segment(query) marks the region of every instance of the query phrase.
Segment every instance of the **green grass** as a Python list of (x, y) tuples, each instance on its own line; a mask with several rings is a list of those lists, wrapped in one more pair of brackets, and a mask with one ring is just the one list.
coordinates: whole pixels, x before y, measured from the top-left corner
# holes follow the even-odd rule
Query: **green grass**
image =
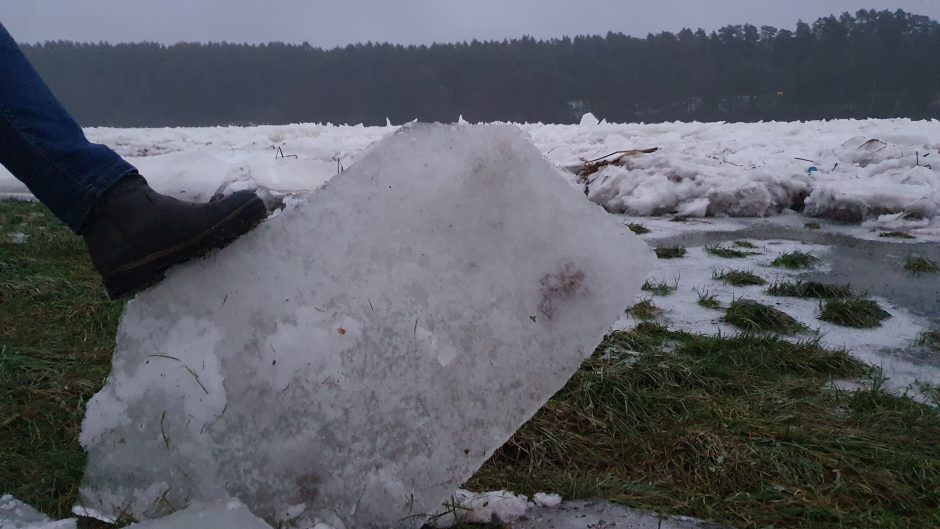
[(627, 225), (629, 230), (638, 235), (642, 235), (646, 234), (651, 233), (651, 230), (642, 224), (636, 223), (631, 223)]
[(879, 237), (884, 238), (891, 238), (912, 239), (916, 239), (916, 237), (906, 232), (896, 231), (889, 231), (887, 232), (883, 232), (879, 233)]
[(698, 296), (697, 303), (700, 306), (711, 309), (716, 309), (716, 310), (721, 308), (721, 304), (715, 295), (707, 291), (702, 292), (697, 292)]
[(757, 286), (766, 284), (766, 281), (752, 272), (738, 269), (731, 269), (727, 270), (715, 270), (712, 275), (713, 279), (735, 286)]
[(779, 281), (772, 284), (767, 290), (768, 294), (776, 296), (821, 299), (850, 298), (854, 295), (849, 285), (835, 285), (809, 281)]
[(825, 302), (821, 310), (820, 319), (843, 326), (857, 328), (872, 328), (881, 326), (881, 321), (890, 318), (890, 314), (882, 309), (878, 303), (872, 300), (857, 298), (850, 298), (846, 299), (834, 299)]
[(771, 262), (772, 266), (790, 269), (805, 269), (814, 267), (820, 259), (811, 254), (799, 251), (794, 251), (781, 254)]
[(713, 245), (705, 248), (706, 252), (717, 257), (726, 258), (742, 258), (753, 255), (758, 255), (760, 252), (755, 252), (740, 250), (732, 248), (724, 247), (718, 244)]
[(750, 249), (754, 249), (758, 247), (754, 244), (748, 241), (742, 240), (738, 240), (740, 241), (734, 241), (733, 245), (738, 247)]
[(919, 343), (924, 346), (937, 351), (940, 351), (940, 330), (934, 330), (932, 331), (928, 331), (923, 333), (920, 337)]
[(663, 280), (652, 280), (646, 279), (641, 287), (641, 290), (652, 293), (653, 295), (660, 296), (667, 296), (678, 289), (678, 280), (676, 280), (672, 283), (668, 283)]
[(920, 257), (912, 256), (907, 259), (904, 266), (904, 269), (914, 274), (933, 273), (940, 271), (937, 264), (933, 261)]
[(789, 343), (778, 338), (747, 335), (717, 338), (674, 332), (655, 324), (643, 323), (633, 332), (613, 332), (560, 392), (503, 446), (466, 485), (473, 490), (507, 489), (528, 494), (546, 490), (561, 493), (566, 499), (604, 498), (637, 508), (692, 516), (739, 528), (852, 529), (935, 527), (940, 520), (940, 416), (935, 409), (873, 389), (853, 393), (826, 388), (831, 379), (868, 377), (870, 369), (841, 352), (825, 350), (813, 342)]
[[(116, 326), (123, 304), (106, 298), (87, 257), (82, 240), (70, 233), (39, 205), (4, 201), (0, 205), (0, 483), (1, 493), (10, 493), (55, 518), (69, 516), (86, 459), (77, 442), (85, 402), (100, 388), (109, 372)], [(23, 244), (9, 243), (11, 233), (24, 233), (28, 236)]]
[(793, 334), (805, 330), (804, 326), (787, 314), (779, 310), (752, 300), (742, 299), (733, 302), (728, 308), (722, 320), (727, 323), (734, 325), (746, 331), (779, 333), (780, 334)]
[(652, 320), (659, 316), (662, 312), (653, 302), (651, 298), (648, 298), (637, 303), (626, 311), (639, 320)]
[(817, 230), (821, 229), (821, 227), (819, 223), (815, 222), (804, 223), (804, 227), (809, 230)]
[(687, 249), (682, 246), (673, 246), (669, 247), (658, 247), (653, 250), (659, 259), (668, 259), (681, 258), (687, 256)]
[(672, 222), (689, 222), (690, 218), (686, 216), (680, 215), (675, 215), (669, 220)]

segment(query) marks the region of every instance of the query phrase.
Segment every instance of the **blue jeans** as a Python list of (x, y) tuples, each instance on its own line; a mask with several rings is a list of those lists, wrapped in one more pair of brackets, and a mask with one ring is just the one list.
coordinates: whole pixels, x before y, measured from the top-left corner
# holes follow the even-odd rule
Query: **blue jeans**
[(61, 220), (79, 234), (88, 215), (101, 195), (124, 176), (137, 170), (109, 148), (89, 142), (79, 126), (58, 101), (26, 58), (8, 31), (0, 23), (0, 162)]

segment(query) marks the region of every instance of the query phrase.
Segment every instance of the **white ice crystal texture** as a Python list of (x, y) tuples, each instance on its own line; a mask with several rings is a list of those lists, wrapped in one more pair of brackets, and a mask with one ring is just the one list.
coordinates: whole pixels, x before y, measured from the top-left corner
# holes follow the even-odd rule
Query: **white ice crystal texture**
[(141, 520), (168, 514), (197, 502), (213, 504), (232, 496), (273, 526), (306, 527), (320, 522), (354, 529), (420, 524), (564, 384), (634, 298), (651, 262), (648, 248), (576, 189), (514, 126), (415, 125), (389, 136), (354, 165), (317, 191), (290, 202), (286, 209), (220, 252), (175, 269), (165, 281), (129, 302), (120, 324), (112, 372), (105, 388), (89, 402), (81, 438), (90, 458), (81, 493), (82, 504), (108, 515), (127, 514)]

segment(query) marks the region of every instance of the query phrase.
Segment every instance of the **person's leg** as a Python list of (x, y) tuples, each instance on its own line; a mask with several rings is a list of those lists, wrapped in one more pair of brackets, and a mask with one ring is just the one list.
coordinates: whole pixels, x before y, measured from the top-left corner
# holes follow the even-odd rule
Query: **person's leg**
[(253, 191), (241, 191), (205, 204), (185, 203), (160, 194), (153, 190), (135, 168), (110, 149), (88, 142), (81, 129), (57, 100), (33, 68), (8, 32), (0, 24), (0, 162), (61, 220), (83, 237), (92, 262), (112, 298), (128, 296), (160, 281), (169, 267), (226, 245), (259, 223), (267, 215), (264, 203)]
[(76, 233), (80, 232), (88, 215), (102, 194), (123, 177), (137, 170), (109, 148), (89, 142), (80, 127), (58, 101), (26, 58), (8, 31), (0, 24), (0, 163), (27, 186), (35, 196)]

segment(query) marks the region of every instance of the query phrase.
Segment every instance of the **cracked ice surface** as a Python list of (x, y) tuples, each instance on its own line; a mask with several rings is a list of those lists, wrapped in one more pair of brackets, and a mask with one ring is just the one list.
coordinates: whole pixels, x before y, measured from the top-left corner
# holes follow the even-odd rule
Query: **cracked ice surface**
[(233, 496), (272, 525), (309, 526), (319, 521), (353, 528), (419, 524), (434, 511), (568, 379), (634, 297), (652, 262), (649, 248), (571, 186), (515, 126), (411, 126), (383, 140), (355, 166), (218, 253), (175, 269), (168, 279), (128, 304), (120, 325), (112, 373), (105, 388), (89, 402), (81, 438), (90, 460), (81, 492), (83, 504), (106, 515), (160, 516), (196, 502), (214, 503)]

